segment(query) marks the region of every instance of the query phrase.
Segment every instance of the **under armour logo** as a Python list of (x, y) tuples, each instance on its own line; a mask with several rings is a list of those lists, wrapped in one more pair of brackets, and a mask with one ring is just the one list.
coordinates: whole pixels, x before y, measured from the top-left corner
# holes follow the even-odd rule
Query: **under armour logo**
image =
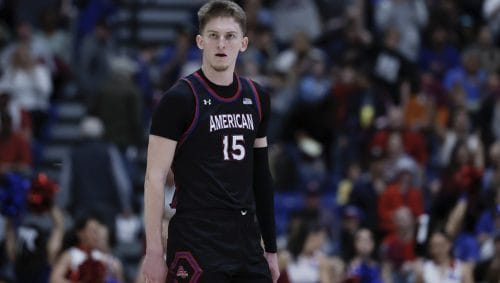
[(205, 100), (207, 99), (203, 99), (204, 106), (205, 105), (211, 105), (211, 99)]

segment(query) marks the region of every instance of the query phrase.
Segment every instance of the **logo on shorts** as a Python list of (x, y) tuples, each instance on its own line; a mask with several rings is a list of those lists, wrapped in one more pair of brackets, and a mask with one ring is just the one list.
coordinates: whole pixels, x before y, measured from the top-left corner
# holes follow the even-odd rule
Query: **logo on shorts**
[(182, 279), (186, 279), (189, 275), (187, 271), (186, 271), (182, 265), (178, 267), (176, 274), (176, 276), (182, 278)]
[(186, 282), (193, 283), (198, 281), (203, 271), (199, 265), (197, 261), (189, 251), (179, 251), (175, 253), (174, 260), (170, 263), (169, 268), (171, 276), (175, 278), (174, 282)]
[(248, 98), (243, 98), (243, 104), (245, 105), (249, 105), (253, 104), (252, 100)]

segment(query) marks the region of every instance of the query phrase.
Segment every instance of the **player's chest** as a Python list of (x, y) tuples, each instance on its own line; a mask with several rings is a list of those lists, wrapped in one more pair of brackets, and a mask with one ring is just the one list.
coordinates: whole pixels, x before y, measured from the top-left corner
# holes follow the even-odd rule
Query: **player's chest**
[(214, 137), (226, 133), (237, 133), (247, 135), (254, 135), (257, 131), (260, 120), (259, 114), (252, 100), (248, 98), (243, 98), (240, 100), (229, 103), (219, 102), (209, 98), (201, 101), (199, 112), (198, 124), (197, 126), (201, 133), (207, 135), (207, 137)]

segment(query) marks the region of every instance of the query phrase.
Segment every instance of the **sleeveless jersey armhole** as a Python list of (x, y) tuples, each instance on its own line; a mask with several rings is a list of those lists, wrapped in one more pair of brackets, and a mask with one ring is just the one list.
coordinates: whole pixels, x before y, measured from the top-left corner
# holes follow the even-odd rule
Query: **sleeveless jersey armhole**
[(252, 92), (257, 105), (257, 108), (259, 116), (259, 122), (262, 121), (262, 109), (260, 96), (252, 80), (245, 78), (245, 79), (249, 85)]
[(189, 127), (187, 129), (182, 135), (180, 139), (179, 140), (178, 146), (182, 146), (182, 145), (193, 131), (196, 127), (198, 121), (199, 113), (199, 101), (198, 94), (195, 89), (191, 82), (186, 78), (182, 78), (181, 80), (186, 82), (190, 88), (193, 95), (195, 99), (195, 112), (192, 120)]

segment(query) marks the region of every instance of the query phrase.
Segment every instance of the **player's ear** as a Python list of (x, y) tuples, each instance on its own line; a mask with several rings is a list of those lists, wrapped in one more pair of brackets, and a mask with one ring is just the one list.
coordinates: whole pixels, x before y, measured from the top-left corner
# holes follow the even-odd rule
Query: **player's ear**
[(242, 40), (242, 45), (240, 49), (240, 52), (243, 52), (247, 49), (249, 40), (247, 36), (244, 36)]
[(203, 48), (203, 38), (202, 36), (198, 34), (197, 36), (196, 34), (196, 43), (198, 47), (198, 48), (202, 50)]

